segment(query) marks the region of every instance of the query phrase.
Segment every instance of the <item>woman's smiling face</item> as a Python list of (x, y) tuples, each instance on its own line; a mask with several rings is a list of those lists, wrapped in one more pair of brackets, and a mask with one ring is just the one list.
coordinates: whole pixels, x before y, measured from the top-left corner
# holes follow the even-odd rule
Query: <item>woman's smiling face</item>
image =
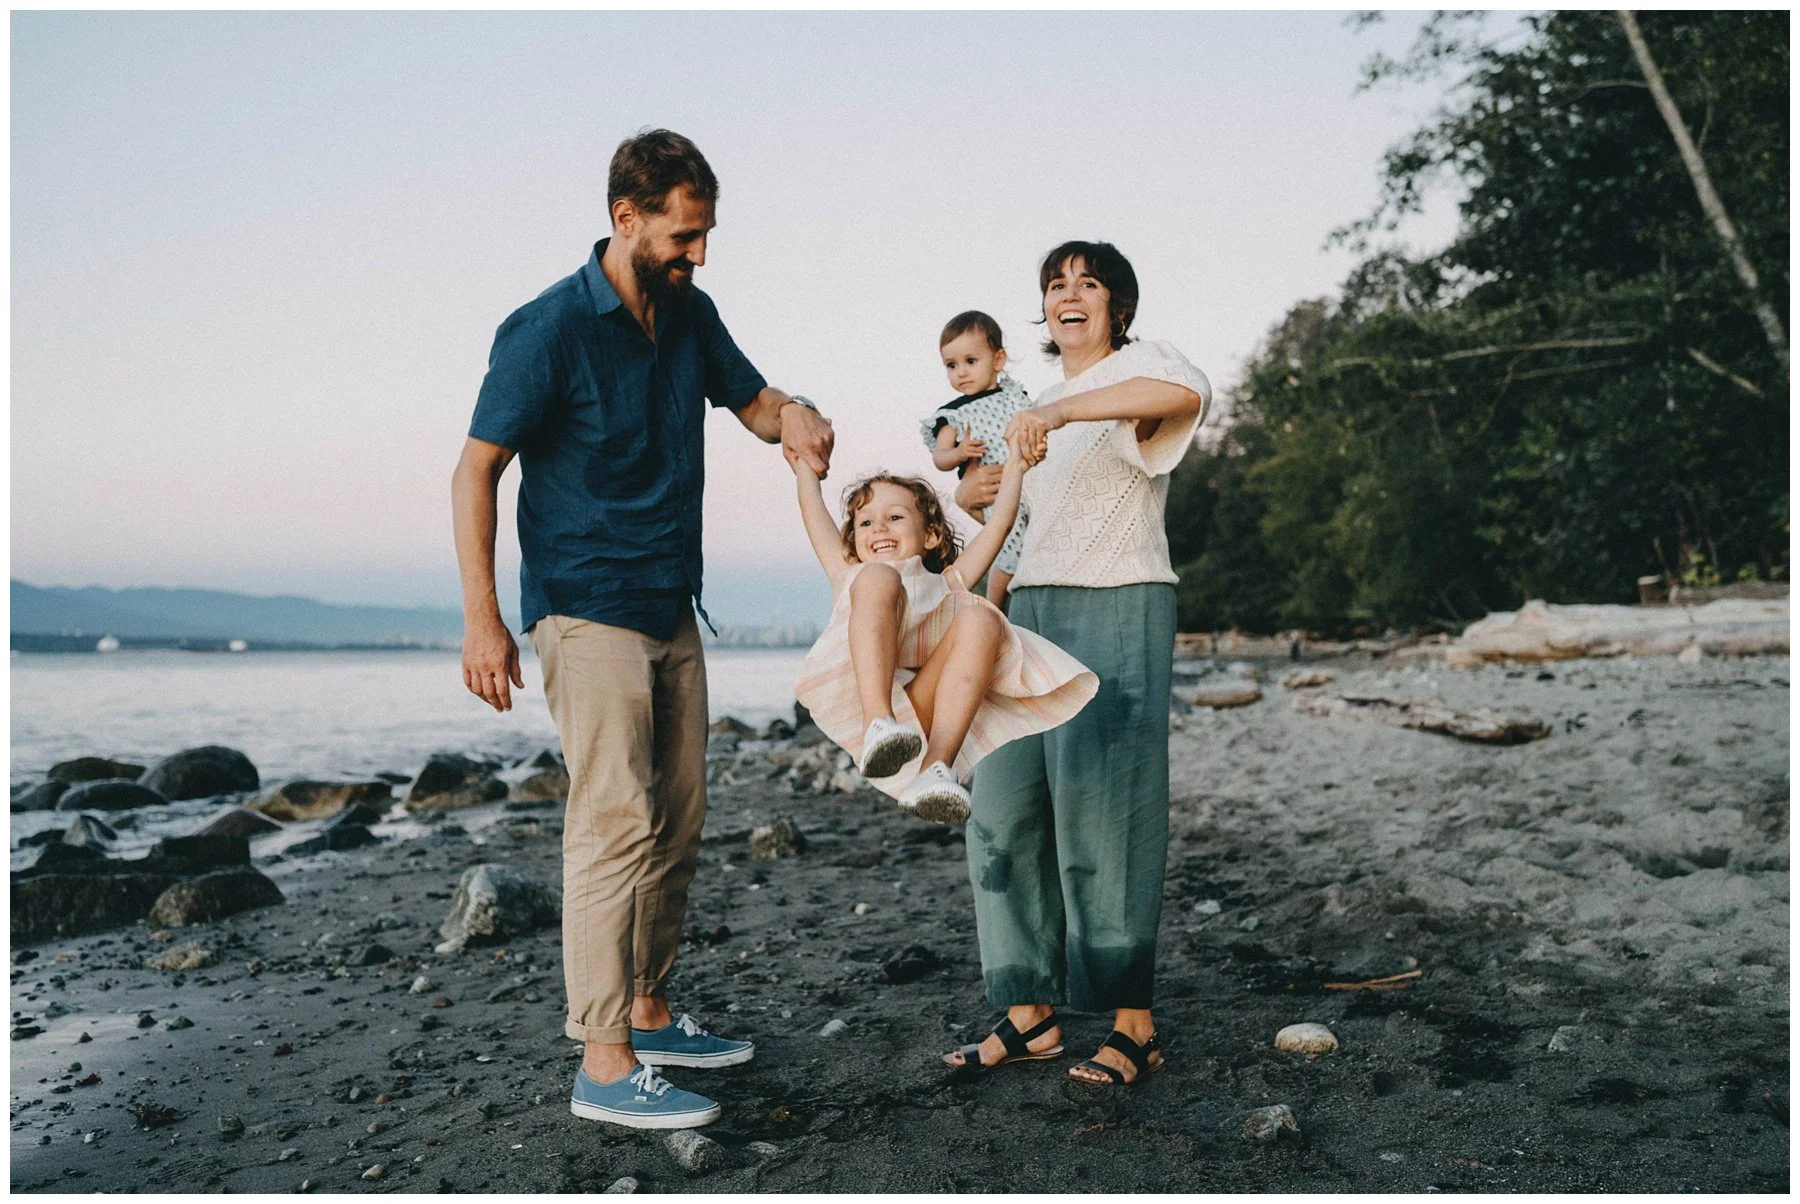
[(1065, 261), (1058, 273), (1047, 284), (1043, 300), (1043, 309), (1050, 336), (1065, 357), (1111, 348), (1111, 292), (1088, 272), (1085, 259), (1076, 255)]
[(917, 500), (909, 489), (886, 481), (873, 482), (871, 498), (854, 512), (855, 543), (858, 560), (862, 562), (897, 562), (921, 555), (938, 543), (936, 536), (929, 536)]

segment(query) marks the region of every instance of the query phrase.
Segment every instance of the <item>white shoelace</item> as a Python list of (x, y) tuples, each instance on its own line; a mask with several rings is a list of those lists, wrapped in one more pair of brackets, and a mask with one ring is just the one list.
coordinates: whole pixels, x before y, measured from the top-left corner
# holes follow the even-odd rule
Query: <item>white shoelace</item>
[(694, 1021), (689, 1014), (684, 1014), (679, 1018), (678, 1025), (683, 1033), (690, 1037), (711, 1035)]
[(643, 1093), (659, 1097), (669, 1089), (671, 1084), (657, 1075), (653, 1067), (644, 1064), (639, 1070), (631, 1075), (629, 1081)]

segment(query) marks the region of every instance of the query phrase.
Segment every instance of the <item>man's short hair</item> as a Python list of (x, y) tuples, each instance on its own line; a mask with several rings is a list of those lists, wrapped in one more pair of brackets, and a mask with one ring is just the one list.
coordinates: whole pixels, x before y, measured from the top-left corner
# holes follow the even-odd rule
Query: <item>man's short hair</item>
[(629, 200), (641, 211), (652, 214), (664, 213), (669, 192), (677, 187), (686, 188), (697, 200), (717, 202), (719, 183), (705, 158), (691, 140), (669, 129), (644, 129), (621, 143), (611, 159), (608, 182), (608, 210), (621, 198)]
[(971, 310), (957, 314), (945, 325), (940, 337), (940, 348), (966, 333), (977, 330), (981, 332), (991, 348), (996, 351), (1004, 349), (1002, 331), (997, 321), (984, 312)]

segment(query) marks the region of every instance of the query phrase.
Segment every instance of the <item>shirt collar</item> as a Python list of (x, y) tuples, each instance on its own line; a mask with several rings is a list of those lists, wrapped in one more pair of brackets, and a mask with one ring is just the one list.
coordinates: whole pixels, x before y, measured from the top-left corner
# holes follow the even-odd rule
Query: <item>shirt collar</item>
[(622, 306), (622, 301), (607, 279), (601, 267), (601, 259), (610, 241), (609, 237), (596, 243), (582, 272), (592, 300), (596, 314), (604, 315)]

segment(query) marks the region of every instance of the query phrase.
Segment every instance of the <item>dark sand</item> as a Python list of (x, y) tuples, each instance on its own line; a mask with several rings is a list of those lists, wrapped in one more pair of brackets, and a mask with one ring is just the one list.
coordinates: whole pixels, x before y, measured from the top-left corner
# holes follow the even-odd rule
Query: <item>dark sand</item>
[[(272, 867), (288, 904), (177, 933), (219, 953), (219, 965), (181, 976), (140, 967), (164, 948), (144, 927), (35, 945), (36, 959), (13, 967), (13, 1009), (46, 1031), (11, 1044), (14, 1191), (519, 1191), (597, 1190), (630, 1175), (647, 1191), (1779, 1191), (1788, 1188), (1788, 659), (1683, 664), (1662, 660), (1458, 672), (1337, 666), (1340, 686), (1501, 707), (1555, 722), (1553, 737), (1525, 747), (1489, 749), (1426, 734), (1291, 714), (1282, 689), (1244, 710), (1192, 714), (1174, 734), (1174, 809), (1160, 976), (1168, 1069), (1123, 1092), (1066, 1083), (1067, 1058), (958, 1082), (936, 1057), (987, 1027), (960, 832), (902, 818), (880, 794), (793, 796), (782, 781), (717, 787), (689, 919), (697, 934), (728, 925), (729, 937), (685, 945), (672, 1002), (718, 1030), (758, 1041), (754, 1063), (720, 1072), (675, 1071), (675, 1082), (719, 1097), (725, 1117), (704, 1132), (724, 1146), (729, 1166), (690, 1178), (661, 1138), (574, 1119), (565, 1103), (577, 1049), (564, 1035), (556, 931), (450, 956), (431, 951), (463, 868), (493, 860), (557, 881), (557, 812), (454, 814), (486, 843), (435, 836)], [(744, 835), (786, 814), (812, 842), (798, 858), (752, 863)], [(1275, 1031), (1298, 1020), (1329, 1023), (1343, 1047), (1314, 1063), (1273, 1049)], [(1257, 1146), (1240, 1136), (1244, 1111), (1279, 1101), (1296, 1113), (1305, 1137)], [(908, 984), (881, 982), (883, 962), (912, 943), (932, 949), (943, 966)], [(1409, 992), (1326, 992), (1320, 985), (1415, 969), (1424, 973)], [(1072, 1055), (1086, 1054), (1106, 1033), (1104, 1017), (1081, 1016), (1067, 1028)], [(344, 965), (375, 940), (405, 959), (372, 969)], [(408, 927), (369, 932), (381, 911), (411, 920)]]

